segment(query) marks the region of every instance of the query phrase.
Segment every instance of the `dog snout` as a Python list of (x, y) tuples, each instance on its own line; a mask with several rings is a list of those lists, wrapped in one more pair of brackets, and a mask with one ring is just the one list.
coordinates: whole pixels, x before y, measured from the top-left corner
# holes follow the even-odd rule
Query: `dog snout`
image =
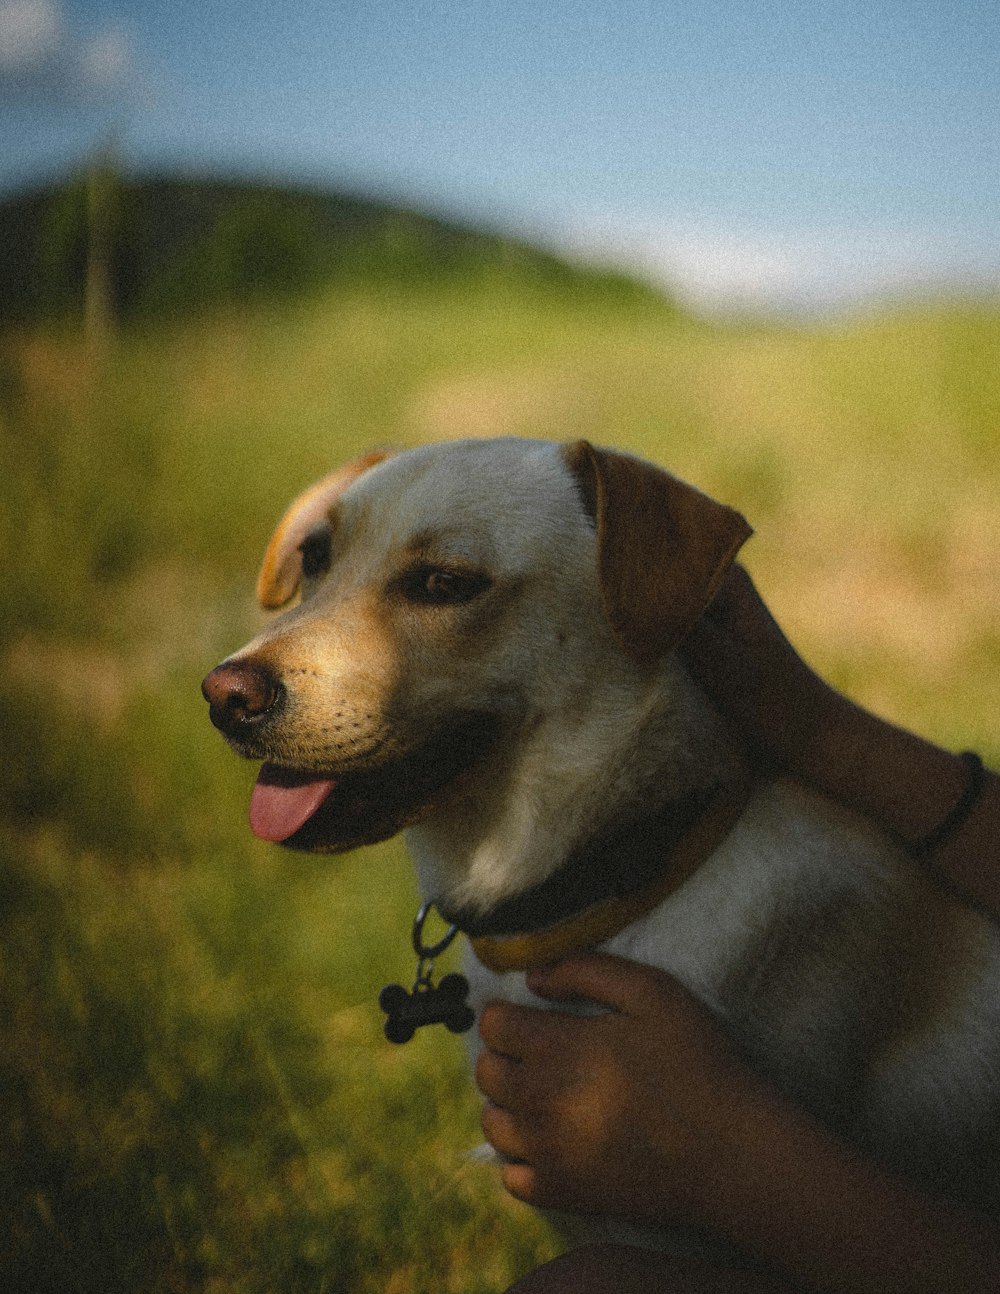
[(269, 669), (259, 663), (245, 662), (225, 662), (209, 672), (202, 684), (203, 695), (210, 704), (210, 721), (227, 736), (236, 737), (275, 715), (281, 707), (285, 693), (282, 685)]

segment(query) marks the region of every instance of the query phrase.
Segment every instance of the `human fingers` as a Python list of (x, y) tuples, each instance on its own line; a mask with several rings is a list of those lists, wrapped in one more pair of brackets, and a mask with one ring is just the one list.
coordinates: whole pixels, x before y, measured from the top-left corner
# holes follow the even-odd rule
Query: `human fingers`
[(504, 1164), (501, 1170), (501, 1180), (506, 1190), (517, 1199), (537, 1207), (545, 1207), (557, 1203), (542, 1188), (539, 1170), (525, 1160), (515, 1160)]
[(519, 1095), (523, 1095), (523, 1083), (519, 1082), (523, 1066), (521, 1062), (485, 1048), (480, 1054), (476, 1062), (474, 1073), (476, 1085), (483, 1096), (496, 1105), (508, 1109), (517, 1103)]
[(715, 684), (734, 678), (745, 686), (748, 673), (755, 686), (772, 681), (780, 682), (807, 669), (760, 595), (746, 569), (734, 564), (727, 572), (716, 596), (679, 646), (685, 660), (698, 679), (713, 689)]
[(508, 1002), (490, 1002), (480, 1014), (479, 1023), (480, 1035), (488, 1050), (515, 1060), (522, 1060), (538, 1054), (551, 1054), (561, 1048), (565, 1033), (565, 1018), (550, 1010), (513, 1004)]
[(740, 563), (734, 563), (727, 571), (703, 618), (738, 640), (755, 641), (776, 639), (784, 641), (785, 637), (747, 571)]
[(521, 1064), (491, 1052), (483, 1052), (477, 1062), (476, 1079), (486, 1098), (480, 1116), (481, 1129), (485, 1138), (502, 1159), (501, 1180), (506, 1190), (520, 1200), (537, 1205), (545, 1203), (541, 1191), (541, 1170), (533, 1161), (539, 1153), (539, 1132), (535, 1110), (530, 1098), (530, 1085), (519, 1081)]
[(503, 1160), (500, 1173), (503, 1186), (515, 1198), (536, 1206), (555, 1206), (572, 1207), (573, 1201), (565, 1183), (558, 1189), (553, 1189), (553, 1178), (560, 1179), (561, 1175), (548, 1160), (552, 1156), (539, 1148), (537, 1130), (525, 1120), (487, 1101), (481, 1113), (481, 1128), (486, 1139)]
[[(655, 1086), (668, 1071), (675, 1098), (684, 1089), (700, 1091), (709, 1080), (714, 1084), (729, 1082), (739, 1069), (735, 1051), (711, 1010), (674, 977), (659, 969), (598, 952), (568, 960), (529, 974), (528, 981), (534, 992), (553, 998), (584, 995), (611, 1010), (591, 1017), (563, 1016), (566, 1025), (565, 1044), (560, 1054), (560, 1074), (593, 1074), (596, 1065), (627, 1079), (626, 1088), (650, 1082)], [(538, 1065), (533, 1061), (525, 1066), (525, 1082), (531, 1080)]]
[(742, 568), (733, 567), (727, 574), (717, 599), (681, 644), (681, 651), (691, 674), (742, 733), (756, 762), (764, 768), (788, 766), (798, 768), (815, 735), (830, 726), (839, 703), (837, 695), (807, 664), (785, 636)]
[(604, 1006), (621, 1014), (643, 1015), (663, 1008), (665, 994), (668, 998), (685, 992), (677, 982), (663, 972), (647, 966), (605, 953), (592, 953), (572, 957), (529, 972), (527, 985), (534, 993), (549, 1000), (566, 1002), (584, 1000)]
[(527, 1159), (528, 1149), (523, 1123), (508, 1110), (488, 1100), (484, 1103), (481, 1113), (480, 1123), (483, 1134), (488, 1142), (507, 1162), (523, 1162)]

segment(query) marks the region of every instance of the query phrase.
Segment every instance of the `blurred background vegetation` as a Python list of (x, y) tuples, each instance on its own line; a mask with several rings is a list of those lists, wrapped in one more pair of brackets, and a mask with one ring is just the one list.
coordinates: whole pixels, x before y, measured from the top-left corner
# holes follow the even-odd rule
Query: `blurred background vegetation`
[(758, 530), (745, 559), (792, 638), (821, 670), (864, 704), (939, 741), (1000, 763), (1000, 363), (1000, 305), (990, 300), (928, 300), (822, 324), (704, 323), (625, 277), (581, 269), (521, 244), (352, 198), (229, 183), (126, 178), (104, 163), (75, 182), (0, 206), (0, 510), (5, 566), (0, 694), (0, 1288), (39, 1291), (495, 1291), (552, 1250), (543, 1225), (501, 1195), (490, 1172), (466, 1155), (479, 1137), (461, 1042), (438, 1029), (397, 1050), (383, 1042), (376, 996), (383, 982), (413, 975), (408, 943), (416, 891), (399, 841), (337, 861), (292, 857), (250, 839), (245, 810), (252, 776), (209, 726), (198, 686), (202, 675), (255, 628), (251, 586), (271, 525), (294, 492), (341, 460), (373, 445), (468, 435), (580, 436), (647, 455), (743, 510)]

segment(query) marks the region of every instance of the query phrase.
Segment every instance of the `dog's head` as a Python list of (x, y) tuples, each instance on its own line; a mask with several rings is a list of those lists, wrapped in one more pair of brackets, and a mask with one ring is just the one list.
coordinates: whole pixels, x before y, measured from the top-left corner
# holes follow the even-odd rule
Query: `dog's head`
[(203, 686), (213, 721), (240, 754), (265, 761), (251, 802), (251, 824), (257, 835), (301, 848), (334, 852), (386, 838), (427, 815), (441, 796), (459, 794), (463, 782), (556, 708), (568, 718), (586, 707), (600, 671), (647, 676), (702, 613), (750, 529), (738, 514), (646, 462), (579, 442), (569, 445), (509, 439), (436, 444), (397, 455), (369, 454), (321, 480), (293, 503), (271, 537), (257, 585), (263, 607), (282, 609), (300, 592), (300, 601), (209, 674)]

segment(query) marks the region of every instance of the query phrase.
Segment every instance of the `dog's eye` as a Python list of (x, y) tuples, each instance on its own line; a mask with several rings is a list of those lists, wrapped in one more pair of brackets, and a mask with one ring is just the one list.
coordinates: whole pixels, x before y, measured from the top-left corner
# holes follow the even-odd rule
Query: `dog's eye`
[(305, 579), (313, 579), (323, 574), (329, 569), (331, 560), (331, 536), (327, 529), (315, 531), (308, 535), (299, 546), (302, 559), (302, 574)]
[(409, 601), (432, 605), (451, 605), (469, 602), (486, 590), (490, 583), (488, 577), (480, 573), (452, 571), (440, 568), (422, 567), (407, 573), (402, 582), (402, 591)]

